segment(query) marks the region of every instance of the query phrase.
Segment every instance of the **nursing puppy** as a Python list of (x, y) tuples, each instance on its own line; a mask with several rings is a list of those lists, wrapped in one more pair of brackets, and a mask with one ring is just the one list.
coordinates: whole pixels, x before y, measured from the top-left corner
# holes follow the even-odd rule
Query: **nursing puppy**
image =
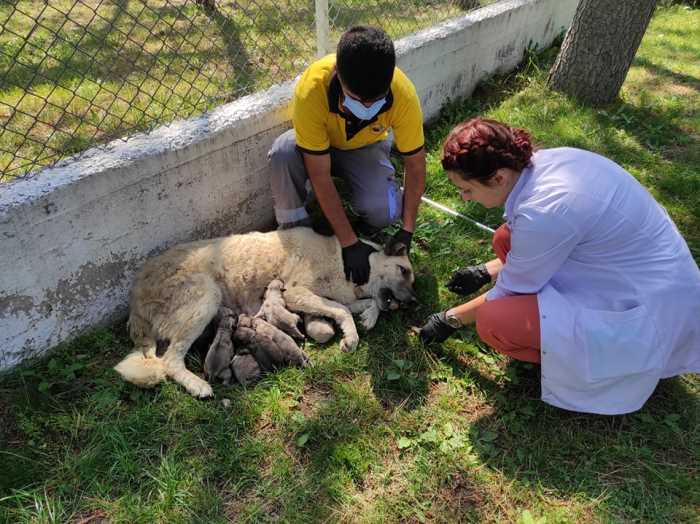
[[(373, 328), (381, 311), (394, 310), (400, 305), (417, 301), (413, 290), (414, 274), (404, 246), (396, 245), (389, 251), (378, 251), (370, 255), (370, 276), (367, 285), (357, 286), (345, 279), (341, 248), (336, 238), (319, 235), (307, 227), (264, 233), (255, 232), (178, 245), (147, 261), (135, 281), (130, 300), (129, 330), (136, 350), (115, 367), (125, 380), (147, 388), (170, 377), (194, 396), (203, 398), (213, 395), (211, 385), (185, 368), (185, 354), (223, 304), (238, 313), (254, 316), (260, 309), (266, 288), (271, 281), (278, 278), (285, 283), (283, 298), (288, 310), (310, 316), (329, 318), (337, 324), (342, 333), (341, 346), (342, 350), (353, 350), (360, 341), (352, 314), (358, 314), (365, 330)], [(156, 344), (167, 342), (167, 349), (161, 358), (156, 355)]]
[(268, 286), (265, 292), (262, 307), (255, 317), (262, 318), (271, 324), (284, 332), (294, 338), (303, 339), (304, 335), (298, 330), (298, 324), (302, 321), (300, 316), (287, 310), (283, 297), (284, 287), (284, 283), (278, 279), (274, 279)]

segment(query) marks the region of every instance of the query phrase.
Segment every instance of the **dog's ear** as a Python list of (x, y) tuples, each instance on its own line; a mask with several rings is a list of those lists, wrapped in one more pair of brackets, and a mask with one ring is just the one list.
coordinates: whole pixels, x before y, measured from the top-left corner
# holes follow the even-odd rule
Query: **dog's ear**
[(406, 244), (402, 242), (398, 242), (392, 239), (390, 239), (385, 245), (383, 250), (385, 255), (390, 256), (407, 256), (408, 252), (408, 248)]

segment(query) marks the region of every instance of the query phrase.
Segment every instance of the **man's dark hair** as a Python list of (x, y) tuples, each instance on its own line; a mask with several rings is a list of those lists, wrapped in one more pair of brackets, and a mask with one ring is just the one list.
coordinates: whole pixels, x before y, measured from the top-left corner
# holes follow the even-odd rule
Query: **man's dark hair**
[(369, 100), (379, 97), (388, 91), (392, 81), (395, 64), (395, 52), (393, 42), (382, 29), (368, 26), (354, 26), (343, 34), (337, 46), (336, 59), (336, 66), (339, 75), (347, 89), (364, 100)]

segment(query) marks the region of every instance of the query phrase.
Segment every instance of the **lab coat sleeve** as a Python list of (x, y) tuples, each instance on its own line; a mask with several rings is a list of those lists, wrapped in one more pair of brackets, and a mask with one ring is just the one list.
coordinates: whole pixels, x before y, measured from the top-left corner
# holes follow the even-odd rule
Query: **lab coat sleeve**
[(567, 259), (580, 240), (580, 229), (567, 218), (567, 212), (553, 213), (551, 209), (547, 210), (530, 208), (517, 214), (511, 222), (511, 249), (494, 286), (486, 295), (487, 301), (518, 294), (536, 294), (544, 287)]

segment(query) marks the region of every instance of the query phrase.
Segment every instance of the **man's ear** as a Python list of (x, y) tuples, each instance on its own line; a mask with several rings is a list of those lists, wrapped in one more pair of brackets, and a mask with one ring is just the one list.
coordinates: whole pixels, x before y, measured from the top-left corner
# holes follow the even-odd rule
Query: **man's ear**
[(406, 244), (402, 242), (398, 242), (389, 240), (384, 247), (384, 254), (388, 256), (407, 256), (408, 252), (408, 249)]

